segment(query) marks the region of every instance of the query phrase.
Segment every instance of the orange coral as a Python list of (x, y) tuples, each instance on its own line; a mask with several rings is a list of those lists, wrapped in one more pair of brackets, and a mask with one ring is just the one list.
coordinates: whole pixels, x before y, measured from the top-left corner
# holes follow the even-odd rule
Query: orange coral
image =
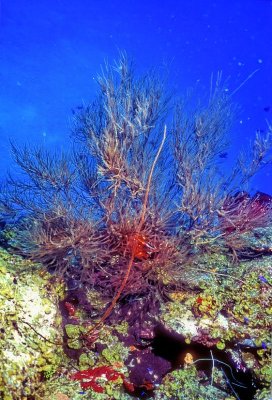
[(131, 253), (132, 252), (134, 248), (134, 257), (139, 260), (144, 260), (148, 259), (151, 255), (153, 251), (153, 250), (152, 246), (148, 243), (148, 238), (142, 233), (138, 232), (134, 232), (128, 236), (127, 246)]

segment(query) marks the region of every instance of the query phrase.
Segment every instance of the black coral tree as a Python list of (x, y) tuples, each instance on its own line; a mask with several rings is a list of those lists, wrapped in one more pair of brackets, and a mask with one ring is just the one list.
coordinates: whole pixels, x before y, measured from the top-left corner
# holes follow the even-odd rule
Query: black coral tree
[(205, 106), (198, 104), (195, 108), (189, 105), (189, 97), (175, 106), (171, 105), (171, 99), (165, 95), (162, 83), (152, 71), (141, 79), (136, 79), (132, 67), (125, 57), (121, 57), (114, 67), (106, 67), (98, 80), (99, 94), (96, 100), (76, 113), (73, 132), (74, 150), (72, 155), (52, 154), (41, 148), (12, 148), (15, 159), (23, 174), (21, 179), (10, 177), (2, 190), (1, 201), (2, 209), (22, 218), (18, 228), (17, 250), (46, 265), (59, 276), (66, 279), (75, 286), (94, 288), (112, 300), (110, 312), (120, 297), (131, 295), (152, 297), (172, 291), (184, 284), (189, 273), (197, 273), (197, 260), (203, 253), (222, 252), (238, 255), (245, 250), (241, 234), (271, 222), (271, 202), (269, 197), (265, 203), (261, 197), (251, 198), (243, 189), (251, 177), (262, 167), (270, 162), (271, 132), (270, 127), (265, 138), (258, 133), (247, 155), (241, 155), (229, 176), (222, 176), (221, 156), (226, 150), (226, 135), (229, 131), (233, 108), (228, 94), (217, 79)]

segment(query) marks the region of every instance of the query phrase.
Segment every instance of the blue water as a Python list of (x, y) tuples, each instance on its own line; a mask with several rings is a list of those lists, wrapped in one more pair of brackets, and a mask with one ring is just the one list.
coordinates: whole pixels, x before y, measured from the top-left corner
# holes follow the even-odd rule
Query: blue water
[[(71, 108), (93, 99), (97, 89), (95, 78), (105, 60), (111, 62), (118, 57), (118, 50), (124, 50), (135, 60), (136, 70), (140, 73), (153, 66), (168, 71), (169, 83), (177, 94), (198, 83), (208, 92), (211, 73), (222, 69), (224, 78), (229, 78), (229, 90), (234, 91), (250, 74), (254, 74), (233, 97), (242, 107), (229, 135), (232, 143), (226, 162), (230, 162), (243, 143), (247, 145), (257, 129), (266, 129), (266, 120), (272, 121), (272, 54), (271, 50), (272, 22), (272, 1), (258, 0), (244, 0), (228, 2), (221, 0), (210, 1), (196, 0), (191, 2), (179, 0), (141, 0), (135, 1), (105, 0), (1, 0), (0, 24), (0, 178), (4, 176), (8, 167), (13, 167), (9, 147), (9, 138), (19, 143), (43, 143), (50, 148), (66, 148), (71, 124)], [(262, 171), (252, 183), (252, 189), (272, 193), (271, 168)]]

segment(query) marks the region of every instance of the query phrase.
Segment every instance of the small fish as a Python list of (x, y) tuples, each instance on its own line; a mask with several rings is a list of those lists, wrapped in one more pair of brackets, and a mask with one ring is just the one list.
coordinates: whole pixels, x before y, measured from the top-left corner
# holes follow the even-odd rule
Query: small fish
[(78, 112), (83, 110), (84, 108), (84, 106), (77, 106), (73, 108), (72, 107), (71, 111), (73, 115), (77, 114)]
[(264, 283), (268, 283), (267, 279), (262, 275), (259, 275), (259, 280)]
[(219, 157), (223, 159), (226, 159), (228, 156), (228, 152), (223, 152), (219, 154)]
[[(259, 275), (259, 280), (263, 283), (268, 284), (266, 285), (272, 286), (270, 282), (262, 275)], [(268, 250), (267, 248), (267, 252), (269, 250), (270, 252), (270, 248)]]

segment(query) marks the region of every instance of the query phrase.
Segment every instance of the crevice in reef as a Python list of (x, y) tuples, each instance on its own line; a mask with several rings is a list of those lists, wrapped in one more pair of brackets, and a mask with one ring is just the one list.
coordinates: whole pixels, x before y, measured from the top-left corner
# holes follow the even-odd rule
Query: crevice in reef
[(155, 329), (155, 336), (151, 344), (153, 353), (158, 356), (170, 362), (172, 366), (172, 371), (181, 368), (186, 368), (184, 361), (189, 353), (192, 357), (192, 363), (196, 366), (199, 376), (203, 375), (203, 385), (210, 385), (211, 383), (213, 366), (222, 371), (225, 378), (225, 386), (212, 382), (218, 389), (234, 394), (234, 390), (238, 400), (252, 400), (257, 390), (263, 388), (257, 381), (249, 370), (238, 370), (231, 359), (230, 355), (224, 350), (218, 350), (215, 346), (208, 348), (201, 344), (197, 343), (186, 344), (182, 335), (169, 331), (160, 325)]

